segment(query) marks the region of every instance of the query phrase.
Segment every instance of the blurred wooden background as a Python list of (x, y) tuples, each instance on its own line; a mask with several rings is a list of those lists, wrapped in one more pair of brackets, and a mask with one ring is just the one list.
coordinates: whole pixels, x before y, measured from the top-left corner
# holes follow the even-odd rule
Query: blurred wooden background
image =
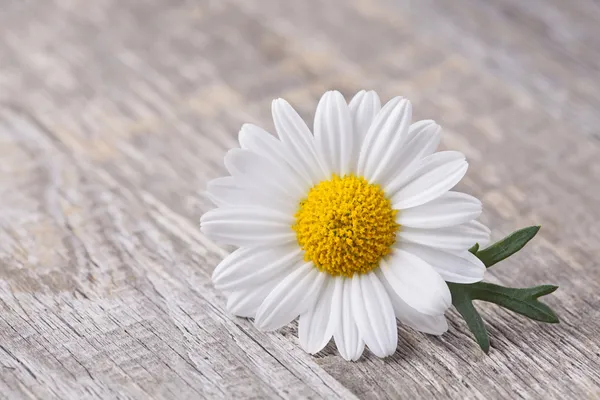
[[(600, 5), (590, 0), (457, 0), (450, 2), (423, 0), (278, 1), (274, 0), (0, 0), (0, 398), (82, 399), (87, 398), (395, 398), (552, 398), (569, 399), (600, 398)], [(521, 287), (547, 283), (561, 286), (547, 301), (561, 317), (561, 325), (542, 325), (486, 304), (479, 305), (493, 340), (489, 357), (481, 352), (456, 312), (449, 312), (450, 331), (439, 339), (401, 328), (398, 352), (384, 361), (368, 353), (357, 363), (344, 362), (331, 344), (315, 358), (299, 349), (295, 324), (277, 333), (260, 334), (248, 320), (228, 317), (223, 296), (212, 288), (209, 275), (224, 253), (199, 233), (198, 219), (211, 205), (201, 196), (207, 181), (224, 173), (222, 156), (233, 145), (242, 122), (252, 122), (271, 129), (270, 100), (279, 96), (288, 99), (310, 120), (321, 92), (335, 87), (349, 96), (361, 88), (375, 89), (386, 99), (399, 94), (412, 98), (417, 118), (434, 118), (444, 127), (443, 146), (464, 152), (472, 165), (460, 188), (484, 199), (484, 219), (496, 239), (524, 225), (543, 224), (540, 235), (520, 254), (491, 270), (488, 280)]]

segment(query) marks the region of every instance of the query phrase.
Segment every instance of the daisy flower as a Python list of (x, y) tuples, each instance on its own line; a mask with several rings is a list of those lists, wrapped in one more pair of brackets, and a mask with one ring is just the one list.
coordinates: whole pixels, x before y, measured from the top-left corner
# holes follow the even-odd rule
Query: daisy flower
[(201, 231), (215, 242), (239, 247), (218, 265), (213, 274), (214, 286), (227, 294), (227, 309), (235, 315), (254, 318), (257, 329), (268, 331), (280, 328), (299, 317), (298, 332), (300, 345), (309, 353), (318, 353), (333, 337), (342, 358), (357, 361), (366, 346), (379, 358), (395, 353), (398, 338), (397, 321), (422, 332), (437, 335), (444, 333), (448, 327), (444, 314), (451, 304), (451, 295), (446, 282), (471, 283), (482, 280), (486, 267), (467, 250), (477, 242), (487, 243), (490, 230), (475, 220), (482, 211), (481, 201), (467, 194), (450, 191), (465, 175), (468, 165), (463, 154), (455, 151), (435, 152), (440, 140), (440, 126), (430, 119), (412, 123), (412, 105), (407, 99), (396, 96), (382, 107), (378, 95), (373, 91), (357, 93), (348, 104), (338, 91), (329, 91), (323, 95), (316, 109), (313, 134), (296, 111), (283, 98), (272, 101), (272, 113), (278, 139), (256, 125), (244, 124), (239, 135), (240, 148), (230, 150), (225, 157), (225, 165), (230, 175), (208, 182), (207, 194), (218, 207), (201, 216)]

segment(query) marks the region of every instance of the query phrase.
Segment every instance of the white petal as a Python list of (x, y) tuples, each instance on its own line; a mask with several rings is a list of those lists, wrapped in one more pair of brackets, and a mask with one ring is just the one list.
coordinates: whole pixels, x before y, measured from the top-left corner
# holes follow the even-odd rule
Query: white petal
[(298, 179), (302, 180), (305, 184), (306, 189), (310, 188), (314, 183), (308, 174), (305, 173), (300, 165), (296, 165), (287, 153), (285, 146), (273, 136), (263, 129), (253, 124), (244, 124), (241, 129), (239, 135), (239, 141), (242, 148), (253, 152), (280, 164), (287, 165), (299, 175)]
[(207, 194), (211, 201), (218, 206), (234, 205), (236, 201), (240, 201), (242, 197), (238, 195), (243, 191), (235, 182), (234, 178), (230, 176), (225, 177), (220, 177), (212, 180), (207, 183)]
[(293, 223), (293, 216), (281, 213), (277, 211), (256, 207), (228, 207), (215, 209), (207, 212), (201, 218), (201, 231), (216, 242), (238, 246), (252, 247), (290, 243), (296, 240), (295, 232), (290, 228)]
[(236, 250), (219, 263), (212, 275), (212, 279), (214, 284), (217, 289), (227, 291), (235, 290), (243, 288), (249, 288), (258, 286), (272, 278), (280, 275), (284, 273), (288, 274), (292, 271), (294, 266), (298, 264), (302, 259), (302, 251), (296, 243), (291, 243), (286, 245), (270, 247), (250, 248), (243, 247)]
[(401, 323), (421, 332), (429, 334), (438, 335), (445, 333), (448, 329), (447, 321), (444, 315), (439, 315), (433, 316), (421, 313), (411, 307), (403, 300), (398, 296), (385, 277), (379, 268), (377, 271), (377, 275), (386, 289), (392, 303), (396, 317)]
[(356, 94), (350, 102), (349, 107), (352, 118), (354, 138), (354, 145), (355, 153), (353, 157), (354, 162), (358, 162), (358, 155), (362, 144), (373, 121), (381, 108), (381, 102), (376, 92), (372, 91), (366, 91), (362, 90)]
[(446, 250), (456, 251), (467, 250), (476, 243), (487, 243), (490, 234), (484, 228), (480, 227), (476, 221), (471, 222), (457, 226), (435, 229), (424, 229), (408, 227), (401, 227), (397, 235), (398, 239)]
[(378, 182), (383, 177), (397, 150), (406, 139), (412, 115), (412, 108), (411, 104), (408, 100), (397, 97), (388, 102), (380, 111), (371, 125), (365, 139), (360, 153), (358, 167), (358, 173), (366, 178), (370, 182)]
[(462, 283), (472, 283), (482, 281), (486, 268), (482, 261), (467, 250), (464, 251), (459, 254), (444, 251), (434, 248), (405, 242), (400, 245), (402, 249), (417, 256), (432, 266), (435, 271), (447, 282)]
[(412, 166), (401, 171), (399, 171), (385, 187), (386, 192), (391, 198), (408, 183), (414, 179), (416, 175), (421, 175), (440, 166), (453, 161), (464, 160), (465, 158), (462, 153), (455, 151), (443, 151), (434, 153), (412, 164)]
[(260, 285), (252, 287), (246, 287), (236, 290), (235, 290), (228, 295), (227, 304), (227, 310), (232, 314), (241, 317), (245, 317), (254, 318), (259, 307), (271, 291), (282, 281), (284, 274), (282, 274), (269, 279)]
[(421, 166), (417, 168), (411, 178), (396, 192), (394, 185), (396, 181), (386, 187), (389, 193), (394, 193), (392, 196), (392, 203), (395, 209), (403, 209), (418, 206), (435, 199), (448, 191), (460, 181), (467, 171), (468, 165), (461, 153), (457, 152), (439, 152), (423, 159)]
[(336, 277), (331, 309), (331, 317), (336, 319), (337, 323), (334, 328), (334, 339), (338, 350), (343, 359), (355, 361), (359, 359), (364, 350), (364, 343), (357, 328), (352, 308), (352, 300), (351, 279), (343, 277)]
[(241, 148), (251, 151), (266, 158), (276, 161), (286, 161), (283, 156), (283, 144), (265, 130), (253, 124), (246, 123), (241, 126), (238, 138)]
[(387, 280), (396, 293), (409, 305), (418, 311), (430, 315), (441, 315), (451, 306), (451, 295), (448, 287), (444, 281), (436, 271), (428, 264), (415, 255), (399, 249), (395, 249), (390, 257), (386, 260), (381, 260), (380, 265), (380, 269)]
[(398, 179), (398, 177), (405, 176), (409, 178), (410, 174), (424, 157), (430, 156), (436, 149), (439, 144), (441, 136), (441, 128), (434, 121), (428, 120), (423, 120), (412, 124), (409, 129), (406, 141), (402, 143), (400, 147), (395, 150), (395, 157), (391, 160), (386, 174), (380, 178), (387, 192), (391, 191), (386, 187)]
[[(424, 135), (431, 138), (432, 140), (427, 142), (425, 146), (421, 149), (420, 158), (426, 157), (434, 153), (439, 145), (441, 137), (441, 128), (434, 120), (420, 120), (410, 125), (408, 137), (412, 140), (420, 136)], [(419, 156), (414, 158), (418, 160)]]
[(465, 229), (476, 234), (480, 237), (477, 243), (479, 244), (480, 248), (484, 248), (488, 244), (490, 237), (490, 233), (491, 233), (490, 229), (479, 221), (474, 220), (462, 225), (464, 230)]
[(450, 191), (431, 201), (421, 205), (400, 211), (397, 215), (396, 222), (403, 226), (407, 226), (419, 228), (439, 228), (452, 226), (462, 224), (477, 218), (481, 213), (482, 209), (482, 205), (480, 201), (474, 197), (463, 193)]
[(293, 272), (283, 279), (272, 291), (265, 299), (256, 313), (255, 324), (258, 329), (264, 331), (269, 331), (281, 328), (312, 307), (316, 301), (321, 288), (325, 281), (327, 275), (321, 272), (310, 262), (301, 265)]
[(328, 175), (334, 173), (341, 176), (351, 172), (350, 168), (351, 164), (354, 146), (352, 127), (352, 123), (348, 106), (344, 98), (340, 92), (336, 91), (328, 91), (322, 97), (318, 104), (315, 115), (314, 130), (316, 145), (324, 166), (327, 168)]
[(399, 320), (406, 325), (420, 332), (438, 336), (444, 334), (448, 329), (448, 323), (446, 318), (444, 315), (432, 316), (420, 313), (413, 309), (405, 303), (404, 304), (407, 308), (401, 311), (403, 318)]
[(213, 179), (207, 183), (207, 195), (217, 206), (256, 206), (274, 209), (286, 213), (294, 214), (298, 207), (298, 203), (285, 196), (279, 196), (276, 191), (272, 191), (268, 189), (240, 186), (232, 176)]
[(374, 273), (372, 272), (365, 274), (354, 274), (352, 278), (352, 310), (355, 317), (357, 327), (365, 343), (374, 354), (379, 357), (386, 357), (393, 354), (397, 347), (397, 342), (398, 338), (396, 320), (392, 304), (384, 287)]
[(226, 155), (224, 161), (226, 168), (234, 178), (237, 184), (244, 187), (252, 185), (258, 188), (265, 188), (281, 196), (287, 197), (290, 201), (298, 201), (306, 195), (306, 189), (304, 184), (294, 172), (287, 165), (275, 162), (248, 150), (240, 149), (230, 149)]
[(335, 284), (334, 279), (328, 276), (322, 289), (314, 306), (306, 312), (300, 315), (298, 326), (298, 335), (300, 344), (305, 351), (311, 354), (315, 354), (324, 348), (332, 337), (336, 321), (332, 318), (331, 311), (332, 300)]
[(289, 155), (302, 170), (304, 175), (309, 176), (314, 183), (319, 182), (328, 178), (325, 169), (321, 167), (320, 161), (315, 148), (314, 142), (314, 138), (306, 124), (288, 102), (282, 99), (275, 99), (272, 104), (272, 110), (273, 118), (277, 133), (281, 141), (286, 148)]

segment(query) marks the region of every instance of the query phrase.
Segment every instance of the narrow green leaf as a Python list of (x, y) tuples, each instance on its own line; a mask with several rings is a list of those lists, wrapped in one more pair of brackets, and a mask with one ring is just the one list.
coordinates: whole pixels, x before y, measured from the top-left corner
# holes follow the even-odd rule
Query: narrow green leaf
[[(489, 338), (483, 321), (473, 304), (473, 300), (480, 300), (497, 304), (505, 308), (535, 320), (550, 323), (558, 323), (559, 319), (551, 308), (537, 299), (542, 296), (547, 295), (555, 291), (559, 287), (551, 285), (544, 285), (527, 288), (509, 288), (493, 284), (481, 282), (470, 284), (447, 283), (452, 295), (452, 303), (464, 319), (482, 350), (487, 353), (489, 349)], [(512, 255), (524, 247), (539, 231), (540, 226), (531, 226), (514, 232), (507, 237), (480, 251), (478, 242), (468, 250), (477, 256), (488, 268)]]
[(512, 255), (524, 247), (526, 243), (536, 235), (540, 228), (540, 226), (531, 226), (514, 232), (503, 239), (484, 249), (476, 252), (476, 255), (488, 268)]
[(467, 285), (451, 283), (447, 283), (451, 291), (452, 297), (452, 302), (467, 324), (468, 327), (474, 336), (481, 349), (487, 354), (489, 351), (489, 339), (485, 325), (481, 317), (473, 305), (472, 302), (469, 291), (464, 288), (471, 285)]
[(469, 250), (472, 254), (476, 255), (479, 249), (479, 245), (478, 243), (474, 243), (476, 244), (472, 246)]
[[(557, 290), (560, 287), (553, 285), (539, 285), (541, 286), (532, 287), (527, 289), (528, 290), (529, 290), (528, 294), (536, 298), (550, 294)], [(525, 289), (521, 289), (521, 290), (525, 290)]]
[(509, 288), (489, 283), (479, 282), (468, 286), (469, 297), (474, 300), (481, 300), (494, 303), (510, 310), (538, 321), (550, 323), (558, 323), (559, 321), (555, 313), (545, 304), (537, 300), (541, 296), (554, 292), (557, 288), (556, 286), (546, 285), (528, 288)]
[(537, 299), (542, 296), (547, 295), (555, 291), (559, 287), (552, 285), (544, 285), (527, 288), (509, 288), (489, 283), (481, 282), (470, 284), (447, 283), (452, 295), (452, 303), (464, 319), (482, 350), (487, 353), (489, 349), (489, 338), (483, 320), (473, 305), (473, 300), (480, 300), (497, 304), (507, 309), (538, 321), (550, 323), (558, 323), (559, 319), (551, 308)]

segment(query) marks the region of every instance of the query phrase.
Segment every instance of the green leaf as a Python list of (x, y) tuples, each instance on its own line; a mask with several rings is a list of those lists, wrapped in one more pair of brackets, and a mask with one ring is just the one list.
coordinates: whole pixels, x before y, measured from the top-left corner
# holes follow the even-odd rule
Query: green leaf
[(558, 289), (558, 286), (549, 285), (545, 285), (528, 288), (509, 288), (489, 283), (481, 282), (469, 285), (468, 291), (472, 299), (485, 301), (497, 304), (505, 308), (538, 321), (549, 323), (558, 323), (559, 320), (555, 313), (545, 304), (541, 303), (537, 298), (551, 293)]
[(550, 307), (538, 300), (539, 297), (549, 294), (555, 291), (559, 287), (551, 285), (545, 285), (526, 288), (509, 288), (485, 282), (479, 282), (472, 284), (447, 283), (452, 295), (452, 303), (464, 319), (477, 341), (482, 350), (487, 353), (489, 349), (489, 341), (484, 322), (472, 303), (475, 299), (493, 303), (538, 321), (550, 323), (558, 323), (559, 319)]
[(476, 255), (479, 249), (479, 245), (478, 243), (474, 243), (476, 244), (472, 246), (469, 250), (472, 254)]
[[(558, 323), (559, 319), (552, 309), (538, 300), (542, 296), (552, 293), (559, 287), (551, 285), (545, 285), (526, 288), (510, 288), (489, 283), (481, 282), (470, 284), (447, 283), (452, 295), (452, 303), (464, 319), (479, 345), (484, 352), (489, 353), (489, 339), (484, 322), (473, 304), (474, 299), (493, 303), (512, 311), (528, 317), (535, 320), (550, 323)], [(468, 250), (477, 256), (488, 268), (517, 252), (525, 246), (539, 231), (540, 226), (531, 226), (514, 232), (507, 237), (480, 251), (478, 242)]]
[(467, 324), (468, 327), (475, 337), (476, 340), (482, 350), (487, 354), (489, 350), (489, 339), (484, 322), (472, 303), (472, 299), (468, 296), (468, 291), (461, 289), (461, 284), (448, 283), (452, 296), (452, 302)]
[(512, 255), (524, 247), (528, 241), (532, 239), (536, 235), (540, 228), (540, 226), (531, 226), (514, 232), (503, 239), (484, 249), (474, 253), (486, 266), (488, 268)]

